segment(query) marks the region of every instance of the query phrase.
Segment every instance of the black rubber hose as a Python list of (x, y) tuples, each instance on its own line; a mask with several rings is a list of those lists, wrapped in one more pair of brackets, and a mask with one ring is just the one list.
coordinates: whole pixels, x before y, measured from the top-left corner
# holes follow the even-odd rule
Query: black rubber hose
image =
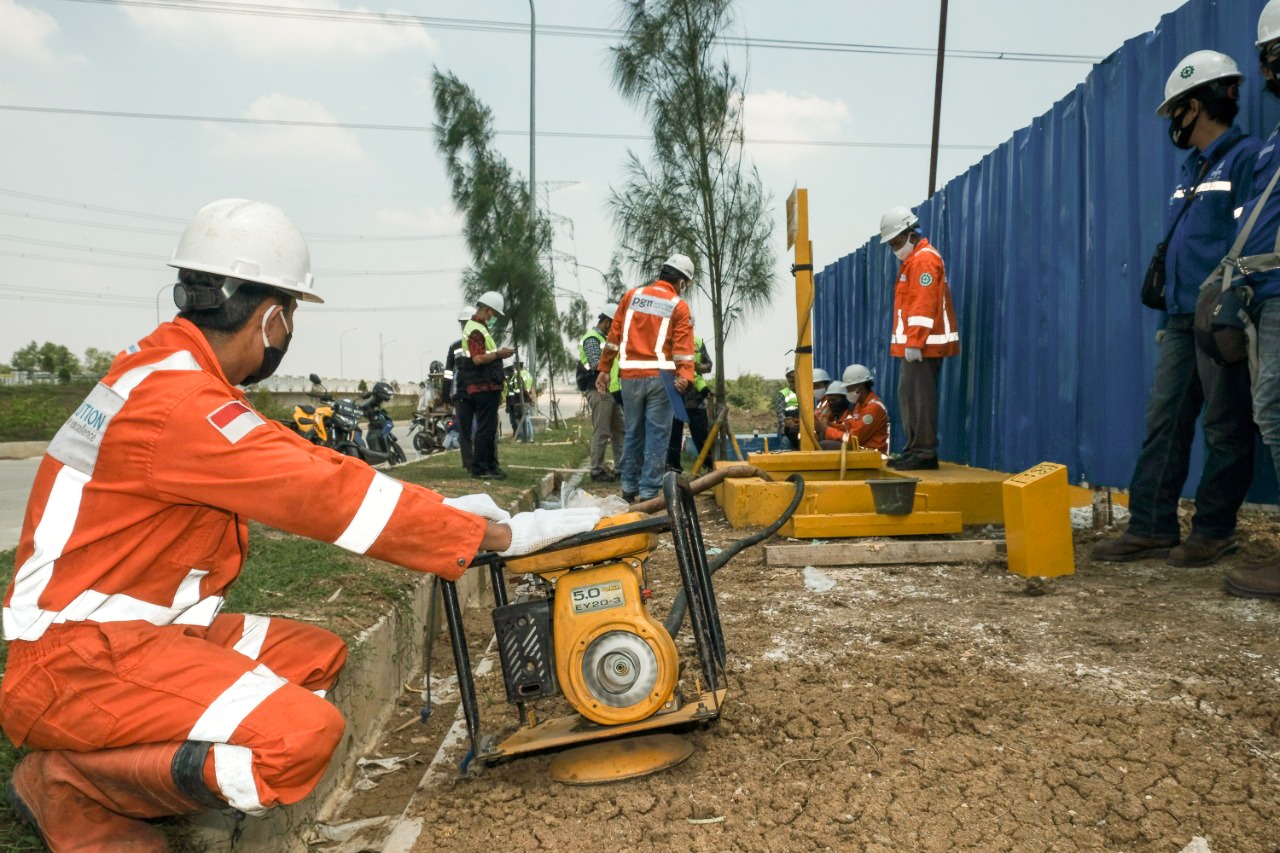
[[(738, 540), (727, 547), (708, 564), (709, 573), (713, 574), (725, 565), (733, 557), (746, 548), (754, 545), (770, 537), (795, 514), (803, 497), (805, 485), (803, 477), (799, 473), (790, 475), (787, 480), (795, 485), (795, 493), (789, 505), (779, 517), (767, 527), (751, 535)], [(685, 593), (682, 588), (675, 598), (664, 626), (673, 639), (677, 636), (683, 624), (687, 611), (687, 601)]]

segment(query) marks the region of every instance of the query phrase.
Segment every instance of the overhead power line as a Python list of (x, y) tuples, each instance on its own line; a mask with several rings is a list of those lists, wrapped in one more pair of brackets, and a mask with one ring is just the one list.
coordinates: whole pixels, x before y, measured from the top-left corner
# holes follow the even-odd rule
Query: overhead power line
[[(0, 110), (103, 117), (259, 125), (434, 133), (434, 126), (328, 122), (301, 120), (249, 118), (81, 109), (4, 104), (0, 104)], [(843, 141), (837, 140), (790, 140), (749, 138), (744, 140), (747, 144), (791, 146), (809, 146), (851, 148), (930, 149), (929, 143)], [(652, 138), (642, 134), (542, 131), (535, 132), (538, 137), (581, 139), (604, 139), (648, 141)], [(939, 147), (948, 149), (988, 151), (995, 146), (971, 144), (946, 144)], [(497, 130), (494, 134), (528, 136), (528, 130)]]
[[(492, 32), (526, 36), (530, 30), (527, 23), (521, 22), (411, 15), (397, 12), (379, 13), (362, 11), (305, 7), (285, 7), (218, 0), (72, 0), (78, 2), (196, 12), (307, 20), (327, 22)], [(761, 38), (725, 35), (715, 40), (723, 45), (767, 49), (935, 57), (934, 48), (882, 44)], [(1102, 58), (1088, 55), (1039, 52), (954, 49), (946, 52), (947, 57), (980, 60), (1094, 64)], [(626, 30), (611, 28), (543, 24), (535, 28), (537, 33), (545, 36), (617, 40), (626, 37)]]

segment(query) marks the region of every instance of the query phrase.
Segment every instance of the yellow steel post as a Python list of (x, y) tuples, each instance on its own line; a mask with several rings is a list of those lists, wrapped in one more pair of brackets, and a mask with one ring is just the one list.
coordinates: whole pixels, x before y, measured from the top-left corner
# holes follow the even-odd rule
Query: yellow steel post
[(1009, 571), (1024, 577), (1055, 577), (1074, 573), (1074, 563), (1067, 470), (1063, 465), (1045, 462), (1006, 480), (1002, 485), (1006, 541)]
[(812, 250), (809, 233), (806, 189), (795, 188), (787, 200), (788, 248), (795, 247), (795, 260), (792, 271), (795, 278), (797, 341), (795, 350), (796, 392), (799, 402), (801, 451), (815, 451), (819, 448), (814, 430), (813, 372), (811, 319), (814, 297)]

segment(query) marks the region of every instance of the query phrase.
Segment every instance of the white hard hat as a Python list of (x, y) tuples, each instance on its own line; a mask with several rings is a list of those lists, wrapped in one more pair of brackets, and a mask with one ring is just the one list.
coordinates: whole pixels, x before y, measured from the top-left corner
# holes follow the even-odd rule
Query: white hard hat
[(918, 218), (908, 207), (898, 206), (889, 210), (882, 216), (880, 226), (880, 233), (882, 241), (887, 241), (918, 224)]
[(831, 377), (826, 370), (819, 368), (814, 368), (812, 372), (812, 380), (815, 384), (819, 382), (831, 382)]
[(495, 291), (489, 291), (482, 294), (477, 301), (477, 307), (486, 307), (491, 309), (499, 315), (504, 315), (505, 311), (505, 302), (503, 296)]
[(458, 322), (463, 323), (468, 322), (474, 315), (476, 310), (473, 306), (465, 305), (458, 311), (457, 318)]
[(692, 280), (694, 275), (694, 265), (692, 261), (687, 255), (676, 253), (670, 256), (664, 263), (663, 267), (670, 267), (681, 273), (684, 278)]
[(1280, 37), (1280, 0), (1270, 0), (1261, 12), (1258, 22), (1258, 37), (1256, 45), (1259, 49), (1263, 45)]
[(846, 386), (850, 386), (873, 381), (873, 376), (867, 367), (860, 364), (850, 364), (843, 372), (842, 380)]
[(208, 203), (196, 213), (185, 229), (168, 265), (180, 269), (198, 271), (266, 285), (285, 291), (302, 301), (324, 303), (315, 292), (307, 243), (302, 233), (279, 208), (267, 203), (240, 199), (224, 199)]
[(598, 316), (612, 320), (618, 311), (619, 305), (611, 302), (606, 304)]
[(1177, 64), (1169, 76), (1164, 89), (1165, 98), (1156, 111), (1158, 116), (1167, 117), (1173, 104), (1190, 91), (1204, 84), (1217, 80), (1233, 78), (1242, 82), (1244, 77), (1235, 61), (1230, 56), (1211, 50), (1201, 50), (1188, 55)]
[(826, 393), (826, 397), (836, 397), (845, 395), (846, 391), (845, 384), (840, 381), (833, 381), (827, 386)]
[(784, 376), (788, 376), (796, 373), (794, 363), (788, 363), (785, 368)]

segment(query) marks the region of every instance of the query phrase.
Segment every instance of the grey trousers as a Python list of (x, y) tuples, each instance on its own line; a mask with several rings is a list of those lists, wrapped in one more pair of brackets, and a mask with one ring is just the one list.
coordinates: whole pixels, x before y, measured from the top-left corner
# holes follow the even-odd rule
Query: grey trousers
[(938, 385), (943, 358), (925, 358), (918, 362), (902, 361), (899, 378), (898, 393), (899, 410), (905, 438), (904, 455), (911, 454), (924, 458), (936, 458), (938, 445), (937, 429), (938, 423)]
[(604, 461), (606, 445), (611, 445), (615, 470), (619, 468), (623, 453), (623, 443), (625, 435), (625, 426), (622, 407), (616, 403), (611, 394), (599, 392), (593, 389), (584, 392), (591, 411), (593, 432), (590, 448), (590, 463), (591, 473), (605, 473)]

